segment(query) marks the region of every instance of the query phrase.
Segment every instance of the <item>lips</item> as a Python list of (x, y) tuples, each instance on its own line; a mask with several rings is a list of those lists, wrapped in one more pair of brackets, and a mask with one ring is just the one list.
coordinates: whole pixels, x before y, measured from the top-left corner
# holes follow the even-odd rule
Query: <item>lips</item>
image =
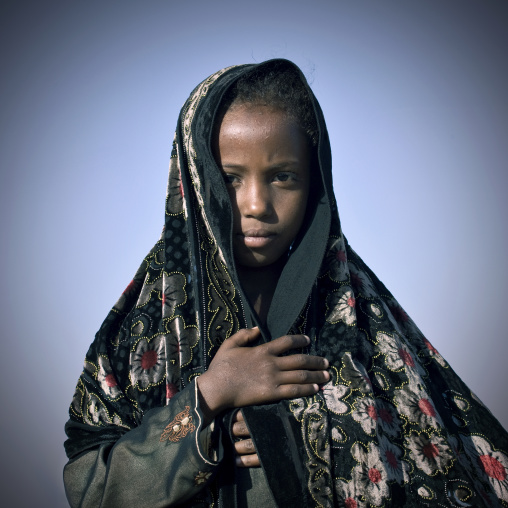
[(276, 233), (263, 229), (250, 229), (236, 235), (239, 240), (248, 248), (261, 248), (266, 246), (274, 240), (276, 236)]

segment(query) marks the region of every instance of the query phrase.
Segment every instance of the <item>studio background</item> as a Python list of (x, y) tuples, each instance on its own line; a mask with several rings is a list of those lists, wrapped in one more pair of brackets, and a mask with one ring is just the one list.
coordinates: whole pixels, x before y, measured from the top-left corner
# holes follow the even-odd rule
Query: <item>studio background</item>
[(291, 59), (303, 69), (325, 113), (332, 145), (335, 190), (344, 232), (353, 247), (386, 285), (442, 355), (503, 424), (508, 428), (506, 303), (508, 228), (508, 98), (508, 1), (447, 0), (407, 1), (386, 0), (242, 1), (79, 1), (3, 1), (0, 15), (1, 97), (0, 175), (1, 301), (1, 493), (6, 506), (67, 507), (62, 483), (64, 424), (86, 351), (98, 327), (158, 237), (163, 224), (167, 168), (179, 109), (194, 86), (209, 74), (225, 66), (280, 57)]

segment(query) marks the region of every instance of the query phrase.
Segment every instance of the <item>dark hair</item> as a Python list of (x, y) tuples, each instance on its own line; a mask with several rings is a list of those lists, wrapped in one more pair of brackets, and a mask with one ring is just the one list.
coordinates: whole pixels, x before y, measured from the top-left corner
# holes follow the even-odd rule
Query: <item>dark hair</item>
[(290, 62), (280, 61), (271, 61), (256, 67), (239, 78), (226, 92), (222, 100), (219, 113), (221, 117), (232, 105), (241, 104), (255, 104), (273, 107), (284, 112), (298, 123), (309, 139), (312, 146), (317, 146), (318, 138), (318, 128), (313, 106), (307, 89), (298, 70)]

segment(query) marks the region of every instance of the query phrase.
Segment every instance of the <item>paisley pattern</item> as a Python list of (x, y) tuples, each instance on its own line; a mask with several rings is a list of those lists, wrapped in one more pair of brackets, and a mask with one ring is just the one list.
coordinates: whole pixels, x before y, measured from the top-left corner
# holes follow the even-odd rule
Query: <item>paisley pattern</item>
[[(310, 91), (320, 126), (320, 161), (331, 225), (325, 232), (329, 241), (319, 254), (318, 276), (311, 286), (303, 288), (307, 302), (293, 317), (292, 333), (307, 333), (313, 341), (308, 351), (328, 357), (332, 379), (313, 397), (279, 402), (272, 410), (287, 416), (289, 424), (266, 428), (254, 422), (251, 430), (275, 498), (281, 503), (289, 493), (272, 479), (286, 470), (284, 460), (300, 460), (301, 506), (362, 508), (388, 506), (508, 506), (508, 434), (453, 371), (384, 286), (348, 244), (342, 232), (331, 187), (331, 165), (327, 163), (328, 138), (317, 102)], [(217, 105), (225, 89), (252, 66), (238, 66), (220, 70), (198, 86), (182, 109), (171, 156), (165, 212), (165, 226), (161, 237), (103, 323), (87, 355), (70, 409), (70, 421), (94, 429), (96, 442), (101, 442), (101, 431), (123, 433), (141, 424), (145, 411), (171, 403), (171, 398), (205, 370), (222, 342), (248, 324), (249, 308), (241, 294), (230, 249), (231, 213), (222, 177), (209, 152), (210, 131)], [(164, 440), (176, 441), (195, 428), (186, 412), (163, 432)], [(67, 444), (70, 457), (94, 445), (81, 426)], [(288, 428), (299, 429), (291, 434), (289, 459), (277, 449), (289, 434)], [(210, 473), (197, 472), (194, 484), (207, 485)], [(281, 460), (269, 461), (273, 454)]]

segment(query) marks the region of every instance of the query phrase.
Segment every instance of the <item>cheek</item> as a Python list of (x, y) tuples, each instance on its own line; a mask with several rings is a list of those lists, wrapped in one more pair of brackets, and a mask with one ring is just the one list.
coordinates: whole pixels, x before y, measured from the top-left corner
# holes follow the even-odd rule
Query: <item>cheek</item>
[(228, 193), (233, 213), (233, 216), (235, 219), (238, 213), (238, 208), (237, 197), (236, 193), (234, 189), (228, 187)]
[(284, 220), (287, 229), (291, 231), (293, 235), (296, 235), (299, 231), (302, 225), (305, 215), (307, 202), (307, 192), (299, 192), (292, 196), (291, 199), (286, 202), (286, 206), (284, 208)]

